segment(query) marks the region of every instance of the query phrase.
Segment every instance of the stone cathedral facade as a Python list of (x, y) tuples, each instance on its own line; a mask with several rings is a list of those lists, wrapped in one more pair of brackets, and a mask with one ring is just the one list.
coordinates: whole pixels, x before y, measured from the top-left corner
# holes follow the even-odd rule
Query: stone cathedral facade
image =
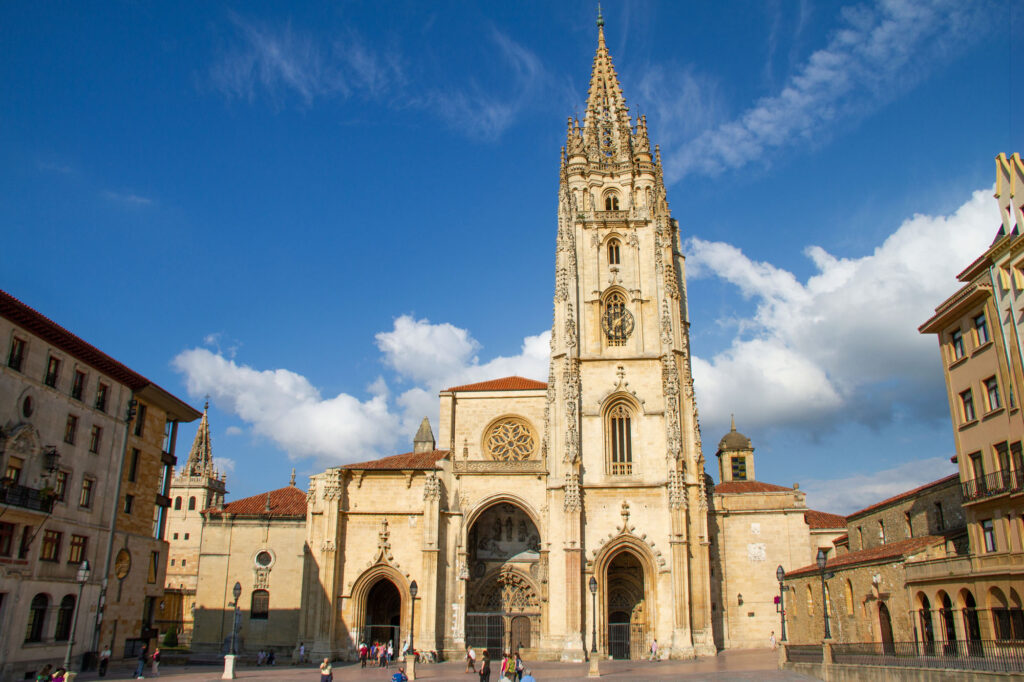
[[(684, 658), (715, 654), (720, 648), (763, 646), (778, 619), (773, 606), (775, 565), (803, 566), (813, 559), (812, 521), (800, 491), (753, 481), (753, 445), (734, 429), (719, 445), (718, 457), (730, 480), (717, 492), (706, 474), (692, 380), (684, 262), (678, 224), (670, 214), (658, 148), (651, 149), (645, 117), (631, 118), (599, 24), (584, 121), (570, 119), (561, 157), (549, 382), (510, 377), (442, 390), (437, 437), (424, 419), (411, 452), (330, 469), (309, 479), (303, 550), (271, 546), (275, 524), (293, 524), (295, 519), (275, 511), (295, 489), (271, 492), (204, 512), (206, 526), (240, 513), (267, 527), (262, 541), (203, 540), (199, 555), (195, 642), (223, 646), (226, 614), (224, 586), (239, 581), (254, 606), (243, 617), (242, 640), (290, 651), (302, 642), (313, 657), (353, 658), (361, 641), (393, 641), (399, 651), (413, 629), (415, 647), (461, 658), (467, 644), (499, 653), (518, 649), (526, 658), (582, 660), (593, 647), (605, 657), (644, 657), (656, 638), (662, 656)], [(252, 619), (259, 596), (259, 621), (282, 620), (280, 629)], [(224, 547), (238, 547), (238, 556), (226, 556)], [(204, 581), (214, 584), (204, 599)]]
[[(677, 223), (670, 215), (658, 152), (652, 152), (644, 117), (633, 124), (600, 25), (584, 121), (570, 120), (561, 162), (549, 384), (514, 378), (448, 389), (441, 396), (440, 451), (421, 432), (416, 453), (330, 470), (312, 479), (308, 525), (309, 567), (304, 635), (316, 651), (342, 653), (365, 637), (384, 638), (368, 626), (408, 623), (409, 585), (417, 581), (416, 642), (426, 648), (458, 652), (469, 642), (494, 647), (498, 639), (555, 657), (580, 660), (597, 630), (601, 650), (646, 650), (654, 638), (675, 657), (714, 654), (709, 579), (708, 497), (690, 366), (684, 268)], [(392, 603), (391, 613), (377, 612), (383, 601)], [(387, 578), (386, 593), (378, 591), (381, 576)]]

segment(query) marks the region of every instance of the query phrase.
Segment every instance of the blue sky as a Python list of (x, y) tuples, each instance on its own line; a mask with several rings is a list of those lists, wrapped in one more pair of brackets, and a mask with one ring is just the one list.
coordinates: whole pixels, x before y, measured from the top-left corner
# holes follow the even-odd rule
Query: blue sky
[[(0, 217), (6, 238), (0, 257), (1, 287), (197, 407), (210, 394), (214, 452), (226, 469), (232, 498), (283, 486), (293, 465), (303, 477), (328, 465), (406, 451), (423, 414), (436, 422), (437, 390), (447, 385), (517, 373), (544, 379), (552, 294), (558, 154), (568, 116), (582, 111), (596, 39), (593, 3), (113, 3), (5, 3), (0, 9)], [(990, 241), (997, 227), (993, 156), (1024, 149), (1020, 108), (1024, 48), (1009, 39), (1023, 19), (1008, 0), (983, 2), (741, 3), (605, 2), (607, 40), (632, 114), (644, 113), (664, 157), (670, 204), (685, 237), (696, 385), (709, 470), (731, 412), (757, 449), (757, 478), (806, 488), (811, 505), (841, 513), (949, 472), (953, 444), (936, 342), (915, 329), (956, 286), (955, 275)], [(183, 459), (195, 429), (184, 427), (178, 455)]]

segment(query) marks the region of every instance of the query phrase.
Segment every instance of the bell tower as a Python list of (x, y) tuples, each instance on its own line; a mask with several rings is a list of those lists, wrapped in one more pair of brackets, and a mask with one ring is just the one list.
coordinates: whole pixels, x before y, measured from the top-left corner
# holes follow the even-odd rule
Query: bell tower
[[(599, 12), (597, 49), (593, 62), (583, 123), (571, 117), (561, 155), (554, 306), (545, 444), (550, 478), (552, 523), (564, 528), (561, 550), (565, 558), (565, 626), (567, 650), (595, 630), (606, 632), (615, 583), (608, 563), (626, 551), (635, 556), (617, 560), (623, 566), (634, 560), (643, 567), (646, 585), (642, 603), (633, 607), (648, 635), (675, 658), (713, 653), (708, 562), (707, 490), (690, 361), (684, 262), (678, 224), (670, 215), (658, 146), (652, 153), (645, 115), (632, 119), (605, 41), (604, 22)], [(619, 523), (615, 511), (626, 501), (632, 511), (629, 522)], [(596, 609), (591, 607), (590, 578), (597, 580)]]

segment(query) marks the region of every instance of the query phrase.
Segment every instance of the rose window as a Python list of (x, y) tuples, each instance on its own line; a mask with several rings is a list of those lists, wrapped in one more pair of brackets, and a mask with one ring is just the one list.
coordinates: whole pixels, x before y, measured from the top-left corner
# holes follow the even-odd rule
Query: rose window
[(533, 453), (535, 449), (535, 439), (531, 427), (523, 420), (516, 418), (507, 418), (499, 421), (490, 428), (485, 439), (485, 445), (492, 458), (501, 461), (519, 461), (528, 459)]

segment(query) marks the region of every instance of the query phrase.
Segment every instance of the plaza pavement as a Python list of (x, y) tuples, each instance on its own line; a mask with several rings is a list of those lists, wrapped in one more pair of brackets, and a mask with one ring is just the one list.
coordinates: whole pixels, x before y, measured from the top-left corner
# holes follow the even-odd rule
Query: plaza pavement
[[(749, 681), (784, 682), (806, 682), (815, 678), (777, 669), (777, 652), (765, 650), (725, 652), (716, 657), (689, 661), (601, 661), (600, 668), (602, 678), (635, 682), (671, 680), (713, 680), (717, 682)], [(238, 680), (279, 680), (283, 682), (319, 682), (319, 672), (316, 665), (308, 664), (303, 666), (243, 667), (236, 671)], [(539, 682), (558, 679), (567, 681), (587, 680), (588, 663), (526, 662)], [(437, 664), (420, 664), (417, 668), (417, 680), (478, 682), (478, 676), (465, 673), (465, 662), (449, 662)], [(160, 677), (176, 682), (212, 682), (220, 679), (222, 668), (210, 666), (173, 666), (161, 665)], [(360, 668), (358, 664), (341, 663), (334, 667), (334, 679), (338, 682), (389, 682), (391, 674), (397, 669)], [(102, 679), (94, 672), (80, 674), (75, 682), (100, 679), (109, 680), (131, 679), (134, 668), (119, 666)], [(500, 682), (495, 670), (499, 662), (492, 662), (491, 682)]]

